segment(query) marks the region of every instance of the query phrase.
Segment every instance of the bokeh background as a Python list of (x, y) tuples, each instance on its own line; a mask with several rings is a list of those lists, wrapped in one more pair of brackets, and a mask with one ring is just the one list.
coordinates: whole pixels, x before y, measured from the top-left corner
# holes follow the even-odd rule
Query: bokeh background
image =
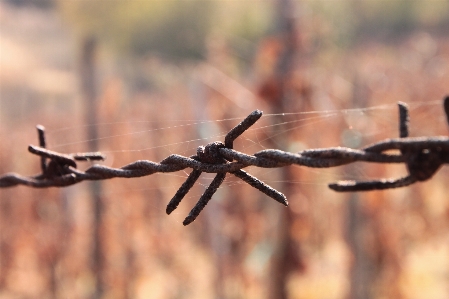
[[(259, 1), (147, 1), (0, 0), (0, 173), (15, 172), (27, 175), (39, 173), (39, 158), (27, 152), (27, 144), (38, 144), (35, 124), (46, 126), (48, 148), (66, 153), (99, 150), (108, 155), (104, 165), (119, 167), (140, 159), (159, 161), (173, 153), (191, 156), (199, 145), (222, 139), (225, 133), (254, 109), (264, 110), (265, 116), (236, 142), (236, 149), (250, 154), (269, 147), (292, 151), (309, 148), (347, 146), (356, 148), (385, 138), (398, 136), (397, 101), (407, 102), (411, 109), (411, 136), (448, 135), (448, 126), (441, 107), (443, 97), (449, 93), (449, 0), (418, 1), (364, 1), (360, 0), (316, 1), (271, 0)], [(403, 166), (359, 164), (337, 168), (315, 170), (292, 166), (282, 169), (247, 168), (250, 172), (287, 195), (290, 205), (287, 209), (234, 178), (228, 177), (199, 218), (187, 228), (181, 222), (214, 176), (204, 175), (173, 214), (165, 215), (165, 206), (188, 175), (189, 170), (134, 179), (114, 179), (95, 184), (88, 182), (65, 188), (36, 189), (17, 187), (0, 190), (0, 298), (275, 298), (361, 298), (449, 298), (449, 232), (448, 169), (443, 167), (430, 181), (398, 190), (340, 194), (327, 189), (327, 183), (342, 179), (372, 179), (405, 175)]]

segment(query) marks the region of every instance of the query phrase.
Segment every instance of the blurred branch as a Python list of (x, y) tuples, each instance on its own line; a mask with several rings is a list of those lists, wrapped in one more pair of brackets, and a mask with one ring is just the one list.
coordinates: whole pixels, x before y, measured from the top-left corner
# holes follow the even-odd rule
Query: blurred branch
[[(345, 181), (329, 184), (330, 188), (338, 192), (380, 190), (407, 186), (416, 182), (430, 179), (442, 165), (449, 164), (449, 138), (444, 136), (424, 137), (408, 137), (408, 107), (403, 103), (399, 103), (399, 122), (400, 138), (387, 139), (358, 150), (342, 147), (304, 150), (295, 154), (275, 149), (268, 149), (249, 155), (233, 150), (233, 142), (262, 116), (262, 112), (258, 110), (254, 111), (226, 135), (225, 142), (214, 142), (198, 148), (197, 155), (189, 157), (173, 154), (159, 162), (140, 160), (119, 168), (112, 168), (96, 164), (84, 171), (77, 169), (76, 160), (100, 160), (104, 157), (99, 153), (62, 154), (42, 148), (45, 143), (42, 126), (38, 127), (41, 147), (30, 145), (29, 152), (51, 161), (42, 166), (42, 174), (30, 177), (25, 177), (11, 172), (0, 177), (0, 188), (22, 185), (39, 188), (69, 186), (85, 180), (102, 180), (119, 177), (128, 178), (147, 176), (156, 173), (176, 172), (191, 167), (193, 171), (170, 202), (167, 208), (168, 215), (172, 212), (194, 184), (202, 172), (217, 173), (215, 178), (185, 220), (184, 225), (193, 222), (222, 183), (227, 173), (231, 173), (287, 207), (288, 203), (284, 195), (241, 169), (250, 166), (269, 168), (283, 167), (294, 164), (314, 168), (329, 168), (359, 162), (386, 163), (405, 163), (409, 175), (398, 179), (385, 179), (361, 182), (357, 181)], [(449, 96), (444, 99), (444, 109), (449, 124)], [(399, 154), (384, 153), (391, 150), (400, 150)]]

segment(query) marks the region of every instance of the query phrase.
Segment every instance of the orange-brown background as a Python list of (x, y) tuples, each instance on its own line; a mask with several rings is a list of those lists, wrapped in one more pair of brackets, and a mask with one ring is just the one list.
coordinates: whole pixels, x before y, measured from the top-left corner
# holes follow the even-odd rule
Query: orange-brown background
[[(26, 151), (28, 144), (37, 144), (36, 123), (47, 127), (48, 148), (66, 153), (89, 150), (87, 132), (91, 124), (86, 118), (86, 104), (81, 84), (83, 45), (89, 37), (96, 41), (94, 60), (98, 149), (108, 155), (104, 165), (119, 167), (139, 159), (158, 161), (173, 153), (189, 156), (195, 153), (196, 147), (217, 140), (255, 108), (267, 113), (294, 113), (282, 116), (265, 116), (235, 144), (237, 149), (250, 154), (268, 147), (291, 151), (340, 145), (357, 147), (398, 135), (396, 101), (410, 103), (412, 136), (448, 135), (448, 127), (439, 102), (449, 91), (449, 1), (336, 1), (332, 2), (292, 1), (291, 14), (277, 15), (284, 1), (55, 1), (0, 1), (0, 173), (13, 172), (32, 175), (39, 172), (39, 159)], [(89, 182), (65, 188), (36, 189), (18, 187), (0, 190), (0, 298), (382, 298), (449, 298), (449, 211), (446, 167), (428, 182), (397, 190), (346, 194), (339, 194), (328, 189), (326, 184), (341, 179), (370, 179), (405, 175), (404, 167), (360, 164), (328, 170), (313, 170), (295, 166), (281, 170), (248, 168), (250, 172), (286, 194), (291, 204), (287, 209), (230, 176), (197, 220), (186, 228), (181, 223), (213, 176), (205, 175), (172, 215), (165, 215), (165, 207), (190, 170), (133, 179), (105, 180), (94, 196)], [(100, 215), (94, 216), (92, 199), (96, 195), (102, 204)], [(287, 19), (293, 22), (293, 29), (284, 31), (279, 24)], [(298, 114), (317, 110), (337, 110), (333, 113)], [(349, 111), (341, 109), (376, 107), (376, 109)], [(281, 59), (288, 59), (288, 67), (279, 66)], [(100, 246), (96, 257), (93, 247)]]

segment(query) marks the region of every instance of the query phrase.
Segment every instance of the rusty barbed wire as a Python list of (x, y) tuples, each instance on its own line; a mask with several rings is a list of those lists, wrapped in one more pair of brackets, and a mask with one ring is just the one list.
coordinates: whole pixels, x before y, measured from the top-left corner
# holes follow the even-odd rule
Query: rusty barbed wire
[[(196, 155), (189, 157), (173, 154), (159, 162), (139, 160), (119, 168), (114, 168), (96, 164), (84, 171), (77, 169), (76, 161), (92, 161), (103, 160), (104, 156), (100, 152), (88, 153), (64, 154), (46, 149), (44, 126), (37, 126), (39, 141), (39, 146), (29, 145), (28, 151), (41, 157), (42, 174), (27, 177), (14, 173), (8, 173), (0, 176), (0, 188), (22, 185), (38, 188), (69, 186), (87, 180), (102, 180), (114, 178), (130, 178), (146, 176), (156, 173), (176, 172), (191, 167), (192, 171), (166, 207), (167, 214), (173, 212), (203, 172), (217, 174), (182, 224), (187, 225), (194, 221), (223, 182), (229, 172), (287, 207), (288, 202), (285, 196), (265, 183), (245, 172), (242, 168), (253, 166), (265, 168), (274, 168), (288, 166), (292, 164), (314, 168), (329, 168), (357, 162), (386, 163), (402, 163), (406, 165), (408, 176), (396, 179), (384, 179), (369, 181), (341, 181), (329, 184), (330, 189), (340, 192), (346, 192), (379, 190), (402, 187), (430, 179), (442, 165), (449, 163), (449, 138), (444, 136), (424, 137), (409, 137), (409, 116), (407, 104), (399, 102), (399, 138), (387, 139), (360, 149), (337, 147), (305, 150), (297, 153), (292, 153), (274, 149), (263, 150), (250, 155), (242, 153), (233, 149), (233, 142), (262, 116), (262, 111), (255, 110), (227, 134), (224, 142), (213, 142), (198, 148)], [(449, 125), (449, 95), (443, 101), (443, 108)], [(387, 153), (391, 150), (398, 150), (399, 154)]]

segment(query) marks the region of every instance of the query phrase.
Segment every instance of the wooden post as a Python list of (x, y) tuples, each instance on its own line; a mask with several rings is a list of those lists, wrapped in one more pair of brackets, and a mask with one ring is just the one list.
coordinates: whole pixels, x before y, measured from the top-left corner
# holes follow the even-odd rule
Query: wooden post
[[(86, 123), (91, 125), (87, 127), (88, 151), (98, 151), (98, 132), (96, 124), (97, 122), (97, 98), (96, 81), (95, 64), (97, 43), (95, 37), (89, 36), (82, 41), (80, 68), (82, 96), (83, 96), (85, 108), (85, 119)], [(98, 181), (90, 182), (90, 191), (93, 208), (93, 222), (92, 227), (93, 231), (92, 248), (92, 262), (91, 266), (96, 278), (95, 292), (91, 295), (93, 299), (102, 298), (103, 290), (102, 276), (104, 264), (102, 254), (103, 249), (101, 237), (101, 230), (103, 206), (101, 199), (101, 183)]]
[[(372, 299), (371, 290), (375, 276), (373, 273), (374, 266), (372, 259), (368, 256), (364, 245), (362, 233), (366, 230), (367, 221), (363, 216), (363, 209), (360, 204), (360, 197), (356, 191), (349, 194), (349, 199), (347, 202), (347, 212), (346, 239), (353, 256), (353, 261), (350, 273), (350, 290), (349, 299)], [(355, 68), (353, 71), (353, 82), (352, 107), (365, 107), (367, 103), (367, 97), (363, 90), (363, 86), (359, 78), (358, 72)], [(357, 169), (355, 165), (350, 165), (347, 170), (351, 176), (357, 174)]]
[[(283, 51), (279, 57), (275, 73), (275, 83), (279, 92), (272, 100), (274, 113), (281, 113), (289, 110), (286, 91), (287, 83), (291, 76), (291, 73), (294, 67), (297, 48), (297, 44), (296, 29), (294, 15), (294, 4), (292, 0), (277, 0), (277, 28), (283, 47)], [(269, 294), (268, 298), (275, 299), (284, 299), (288, 298), (286, 284), (289, 272), (302, 263), (296, 257), (298, 249), (296, 244), (292, 239), (290, 233), (290, 228), (293, 218), (292, 210), (288, 208), (280, 208), (278, 215), (277, 233), (276, 234), (278, 238), (274, 248), (274, 252), (271, 263), (271, 269), (272, 277), (269, 288)], [(292, 176), (292, 170), (289, 168), (283, 168), (280, 175), (282, 184), (281, 189), (288, 199), (294, 193), (289, 182), (293, 181)], [(288, 139), (285, 135), (273, 141), (278, 145), (283, 143), (285, 149)]]

